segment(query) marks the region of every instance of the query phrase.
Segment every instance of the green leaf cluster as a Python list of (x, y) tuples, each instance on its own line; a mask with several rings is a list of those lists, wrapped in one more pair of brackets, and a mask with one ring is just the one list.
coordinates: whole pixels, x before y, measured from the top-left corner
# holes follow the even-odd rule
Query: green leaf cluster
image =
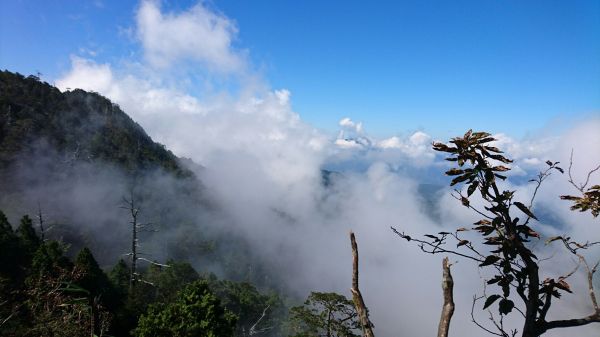
[(352, 301), (340, 294), (334, 293), (311, 292), (302, 306), (297, 306), (290, 309), (290, 324), (291, 336), (296, 337), (322, 336), (337, 337), (356, 337), (360, 336), (358, 332), (360, 328), (358, 320), (358, 316)]
[(223, 308), (220, 301), (210, 289), (206, 280), (196, 281), (185, 288), (172, 303), (165, 306), (161, 305), (151, 305), (147, 313), (141, 316), (138, 326), (135, 330), (135, 335), (139, 337), (166, 337), (170, 336), (191, 337), (222, 337), (233, 336), (235, 326), (236, 316)]

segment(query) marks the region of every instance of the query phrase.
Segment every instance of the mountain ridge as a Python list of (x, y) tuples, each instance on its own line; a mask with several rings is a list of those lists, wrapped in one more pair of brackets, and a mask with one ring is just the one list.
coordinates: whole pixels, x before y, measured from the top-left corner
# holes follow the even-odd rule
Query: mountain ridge
[(98, 161), (115, 164), (131, 174), (147, 169), (161, 169), (181, 177), (190, 177), (194, 174), (182, 165), (177, 157), (163, 145), (155, 142), (147, 134), (142, 127), (121, 110), (119, 106), (100, 94), (79, 89), (63, 92), (34, 76), (25, 76), (4, 70), (0, 74), (0, 168), (5, 168), (24, 154), (35, 154), (40, 147), (51, 147), (64, 156), (64, 161)]

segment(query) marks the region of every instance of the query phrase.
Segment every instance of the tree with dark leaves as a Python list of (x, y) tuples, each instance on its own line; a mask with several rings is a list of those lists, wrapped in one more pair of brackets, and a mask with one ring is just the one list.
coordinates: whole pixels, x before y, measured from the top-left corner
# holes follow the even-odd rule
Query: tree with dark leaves
[[(578, 241), (566, 236), (550, 237), (546, 243), (562, 242), (569, 253), (574, 255), (586, 269), (592, 312), (588, 316), (558, 320), (548, 320), (548, 314), (555, 298), (573, 291), (567, 280), (576, 270), (557, 277), (544, 277), (540, 267), (540, 261), (533, 251), (531, 240), (540, 240), (542, 235), (535, 229), (538, 219), (532, 210), (533, 202), (543, 182), (554, 172), (564, 173), (558, 162), (546, 161), (547, 168), (530, 181), (536, 185), (530, 201), (516, 195), (516, 191), (503, 189), (499, 181), (507, 179), (506, 173), (512, 160), (504, 156), (501, 150), (491, 145), (495, 140), (489, 133), (469, 131), (461, 137), (453, 138), (449, 144), (433, 143), (433, 149), (448, 154), (447, 160), (457, 165), (445, 173), (453, 177), (450, 186), (465, 186), (461, 189), (456, 189), (453, 195), (462, 205), (482, 217), (470, 228), (462, 227), (453, 232), (440, 232), (436, 234), (428, 234), (423, 238), (412, 237), (392, 227), (395, 233), (406, 240), (417, 244), (424, 252), (432, 254), (453, 254), (475, 262), (481, 267), (491, 271), (493, 276), (486, 281), (487, 285), (498, 290), (474, 299), (473, 308), (478, 300), (484, 300), (483, 309), (488, 309), (495, 305), (497, 309), (496, 315), (489, 311), (493, 326), (486, 327), (476, 321), (472, 311), (473, 321), (488, 333), (503, 337), (516, 336), (518, 331), (505, 329), (504, 318), (508, 315), (516, 312), (523, 317), (521, 337), (537, 337), (552, 329), (575, 327), (600, 322), (600, 309), (594, 290), (593, 277), (600, 262), (590, 265), (582, 252), (600, 242)], [(561, 196), (573, 202), (572, 210), (590, 211), (595, 219), (598, 215), (600, 195), (598, 185), (587, 188), (591, 174), (599, 168), (592, 170), (583, 184), (575, 184), (568, 168), (570, 180), (582, 196)], [(484, 207), (475, 207), (471, 201), (475, 196), (478, 191)], [(478, 240), (467, 240), (463, 233), (470, 230), (476, 232)], [(452, 240), (457, 247), (447, 247)]]
[(333, 337), (359, 337), (360, 325), (358, 319), (358, 315), (352, 301), (342, 295), (335, 293), (330, 293), (312, 292), (302, 306), (297, 306), (290, 309), (290, 316), (292, 335), (294, 337), (322, 336)]

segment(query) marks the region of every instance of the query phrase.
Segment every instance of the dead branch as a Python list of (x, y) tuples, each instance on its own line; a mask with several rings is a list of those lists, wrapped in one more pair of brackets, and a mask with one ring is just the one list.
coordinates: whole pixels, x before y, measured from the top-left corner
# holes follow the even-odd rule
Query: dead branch
[(578, 190), (583, 193), (585, 189), (589, 182), (591, 175), (595, 172), (599, 170), (600, 170), (600, 165), (599, 165), (593, 169), (588, 172), (585, 182), (578, 184), (575, 181), (572, 176), (573, 156), (573, 149), (572, 149), (570, 157), (570, 162), (568, 170), (568, 174), (569, 178), (568, 182), (572, 185)]
[(271, 305), (267, 305), (264, 309), (259, 319), (250, 327), (248, 336), (249, 335), (250, 336), (256, 335), (256, 334), (270, 330), (273, 327), (268, 327), (260, 329), (256, 328), (259, 323), (266, 317), (267, 312)]
[(473, 323), (483, 330), (490, 334), (502, 337), (506, 336), (505, 335), (493, 331), (485, 327), (475, 319), (474, 311), (475, 307), (477, 301), (485, 297), (485, 295), (478, 297), (474, 295), (472, 303), (471, 314), (471, 318)]
[(359, 258), (357, 245), (354, 233), (350, 231), (350, 237), (352, 250), (353, 260), (353, 269), (352, 286), (351, 291), (353, 295), (353, 301), (355, 305), (359, 318), (362, 328), (364, 337), (374, 337), (372, 329), (373, 325), (369, 319), (368, 314), (368, 310), (365, 304), (362, 296), (359, 289), (359, 279), (358, 268)]
[[(150, 260), (145, 258), (139, 257), (136, 259), (147, 262), (151, 264), (162, 268), (163, 267), (168, 268), (171, 266), (167, 264), (162, 264), (155, 261)], [(138, 254), (139, 256), (139, 253)]]
[[(0, 320), (0, 328), (3, 326), (15, 316), (18, 312), (21, 306), (21, 304), (17, 304), (11, 309), (11, 313), (8, 316), (1, 319)], [(5, 302), (0, 303), (0, 307), (1, 306), (5, 304), (9, 302), (7, 301), (3, 301)]]
[[(546, 317), (551, 305), (554, 290), (555, 286), (547, 287), (547, 290), (543, 296), (544, 300), (545, 300), (539, 314), (539, 321), (545, 321)], [(579, 263), (577, 263), (574, 269), (570, 272), (558, 278), (559, 284), (573, 275), (579, 268), (582, 262), (584, 261), (580, 255)], [(543, 284), (554, 284), (555, 281), (552, 279), (546, 279)], [(565, 284), (567, 283), (562, 283)]]
[(552, 163), (551, 161), (547, 161), (548, 166), (549, 166), (546, 170), (539, 172), (535, 179), (531, 179), (530, 182), (535, 182), (536, 186), (532, 195), (528, 208), (531, 210), (533, 207), (534, 201), (540, 188), (542, 184), (552, 173), (553, 169), (558, 171), (564, 173), (563, 169), (557, 166), (558, 162)]
[(449, 332), (450, 322), (453, 315), (455, 309), (455, 305), (453, 299), (453, 286), (454, 284), (450, 269), (451, 263), (450, 265), (448, 257), (445, 257), (442, 264), (443, 268), (442, 286), (444, 303), (442, 308), (442, 312), (439, 324), (438, 331), (438, 337), (447, 337)]
[(587, 273), (588, 289), (594, 312), (586, 317), (572, 319), (558, 320), (547, 322), (542, 322), (540, 329), (540, 334), (548, 330), (556, 328), (561, 328), (581, 326), (593, 323), (600, 323), (600, 308), (598, 304), (593, 283), (593, 277), (600, 263), (600, 260), (591, 268), (583, 256), (579, 254), (576, 254), (583, 263), (586, 268)]
[(593, 277), (600, 263), (600, 259), (591, 269), (590, 267), (585, 259), (581, 255), (580, 258), (583, 262), (586, 268), (587, 272), (588, 288), (590, 296), (594, 310), (598, 313), (600, 313), (600, 309), (595, 292), (593, 282)]

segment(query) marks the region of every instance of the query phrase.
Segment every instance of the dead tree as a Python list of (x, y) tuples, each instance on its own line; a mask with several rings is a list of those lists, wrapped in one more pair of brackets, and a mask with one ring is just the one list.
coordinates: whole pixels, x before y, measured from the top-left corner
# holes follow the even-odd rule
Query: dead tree
[(140, 246), (139, 241), (139, 237), (142, 232), (158, 232), (154, 227), (153, 223), (143, 223), (139, 221), (140, 210), (141, 210), (136, 201), (133, 190), (131, 190), (129, 199), (124, 197), (123, 200), (123, 204), (120, 208), (127, 210), (130, 213), (131, 219), (129, 223), (131, 227), (131, 244), (130, 252), (126, 253), (125, 255), (130, 257), (130, 271), (129, 288), (132, 289), (136, 282), (140, 281), (146, 283), (151, 284), (151, 283), (143, 280), (137, 270), (138, 261), (143, 261), (162, 267), (168, 267), (168, 265), (158, 263), (139, 256), (147, 254), (139, 251)]
[(373, 325), (369, 318), (368, 313), (368, 309), (365, 304), (361, 293), (359, 287), (359, 274), (358, 270), (359, 264), (359, 258), (357, 245), (354, 233), (350, 231), (350, 238), (352, 250), (353, 260), (353, 269), (352, 286), (351, 290), (353, 297), (353, 301), (356, 308), (359, 318), (363, 333), (363, 336), (368, 337), (374, 337), (372, 329)]
[(41, 210), (41, 206), (39, 202), (38, 203), (38, 219), (40, 230), (40, 236), (41, 242), (44, 242), (45, 240), (45, 232), (43, 215)]
[(455, 305), (453, 299), (453, 286), (454, 284), (450, 269), (451, 263), (450, 265), (448, 257), (445, 257), (442, 264), (443, 268), (442, 286), (444, 303), (443, 304), (441, 316), (438, 328), (438, 337), (448, 337), (449, 328), (451, 319), (453, 315), (455, 309)]
[[(368, 316), (368, 310), (365, 304), (361, 293), (359, 289), (358, 278), (358, 261), (359, 263), (358, 249), (354, 233), (350, 231), (350, 236), (353, 258), (353, 274), (351, 291), (353, 295), (353, 301), (355, 305), (363, 331), (364, 337), (374, 337), (372, 329), (373, 325)], [(438, 329), (437, 337), (448, 337), (450, 323), (455, 309), (455, 305), (453, 299), (453, 286), (454, 284), (450, 269), (451, 265), (447, 256), (442, 262), (443, 272), (442, 281), (443, 297), (444, 301)]]
[(40, 202), (38, 201), (37, 219), (38, 221), (40, 232), (40, 238), (42, 243), (45, 242), (46, 233), (50, 231), (51, 230), (53, 226), (45, 226), (45, 221)]

